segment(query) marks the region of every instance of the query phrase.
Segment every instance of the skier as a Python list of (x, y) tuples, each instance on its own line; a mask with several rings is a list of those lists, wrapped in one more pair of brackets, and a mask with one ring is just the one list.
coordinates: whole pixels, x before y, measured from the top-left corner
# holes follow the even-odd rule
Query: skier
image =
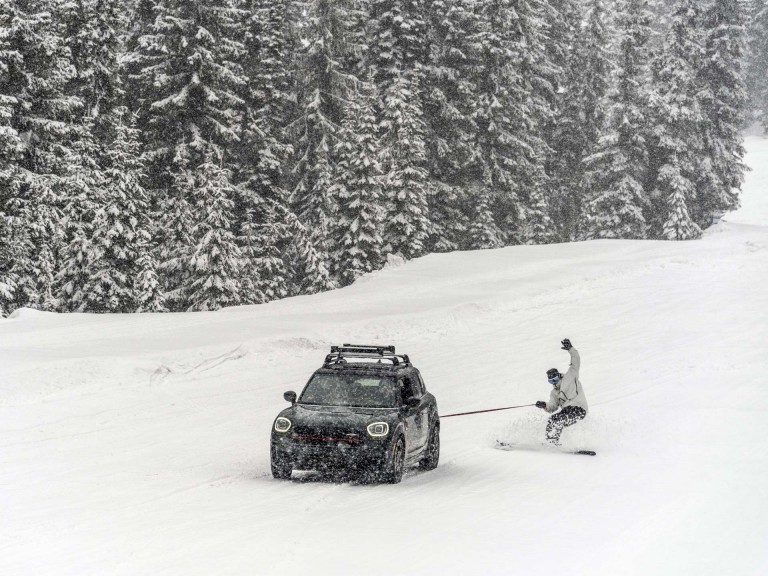
[(548, 382), (553, 386), (550, 396), (549, 402), (537, 401), (536, 407), (543, 409), (550, 413), (554, 413), (549, 419), (546, 429), (546, 441), (555, 446), (560, 446), (559, 438), (563, 428), (571, 425), (585, 418), (588, 410), (587, 401), (579, 377), (580, 357), (578, 352), (567, 338), (561, 341), (562, 349), (568, 351), (571, 357), (571, 362), (568, 370), (564, 376), (555, 367), (547, 371)]

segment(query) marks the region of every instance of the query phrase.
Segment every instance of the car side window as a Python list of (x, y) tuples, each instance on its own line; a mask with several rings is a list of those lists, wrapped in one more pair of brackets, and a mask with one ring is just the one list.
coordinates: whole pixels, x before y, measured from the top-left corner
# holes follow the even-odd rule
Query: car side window
[(405, 405), (408, 397), (407, 392), (406, 386), (405, 382), (403, 378), (398, 378), (398, 386), (401, 402), (401, 404)]
[(405, 399), (412, 397), (420, 398), (422, 396), (422, 392), (417, 378), (413, 375), (403, 376), (404, 385)]
[(420, 389), (422, 395), (426, 394), (427, 390), (422, 377), (421, 376), (419, 372), (416, 372), (416, 380), (418, 381), (418, 385)]

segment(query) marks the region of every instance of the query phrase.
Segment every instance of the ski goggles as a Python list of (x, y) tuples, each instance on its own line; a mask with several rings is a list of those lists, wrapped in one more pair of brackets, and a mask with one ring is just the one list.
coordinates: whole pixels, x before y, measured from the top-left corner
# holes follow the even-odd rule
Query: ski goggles
[(553, 376), (548, 378), (548, 382), (553, 385), (556, 385), (561, 379), (560, 375), (555, 375)]

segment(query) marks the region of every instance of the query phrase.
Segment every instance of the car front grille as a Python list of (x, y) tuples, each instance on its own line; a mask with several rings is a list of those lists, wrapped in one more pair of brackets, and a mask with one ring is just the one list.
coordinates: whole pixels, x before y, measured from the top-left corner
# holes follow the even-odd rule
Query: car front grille
[(303, 443), (316, 444), (323, 444), (329, 442), (355, 444), (365, 442), (365, 438), (361, 433), (350, 431), (349, 427), (337, 426), (326, 424), (324, 425), (302, 425), (296, 426), (291, 437), (295, 441)]
[(303, 434), (296, 432), (291, 436), (294, 441), (310, 444), (322, 444), (330, 442), (334, 442), (336, 443), (340, 442), (354, 444), (358, 444), (364, 442), (364, 439), (356, 435), (352, 436), (330, 436), (314, 434)]

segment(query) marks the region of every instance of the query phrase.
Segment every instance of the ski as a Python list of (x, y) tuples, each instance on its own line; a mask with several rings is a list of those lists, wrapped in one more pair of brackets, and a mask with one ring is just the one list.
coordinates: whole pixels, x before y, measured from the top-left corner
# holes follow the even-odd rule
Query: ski
[(514, 449), (524, 450), (557, 452), (569, 454), (578, 454), (583, 455), (596, 456), (596, 452), (591, 450), (573, 450), (561, 449), (557, 447), (545, 445), (524, 445), (498, 441), (496, 441), (497, 448), (507, 450), (516, 450)]

